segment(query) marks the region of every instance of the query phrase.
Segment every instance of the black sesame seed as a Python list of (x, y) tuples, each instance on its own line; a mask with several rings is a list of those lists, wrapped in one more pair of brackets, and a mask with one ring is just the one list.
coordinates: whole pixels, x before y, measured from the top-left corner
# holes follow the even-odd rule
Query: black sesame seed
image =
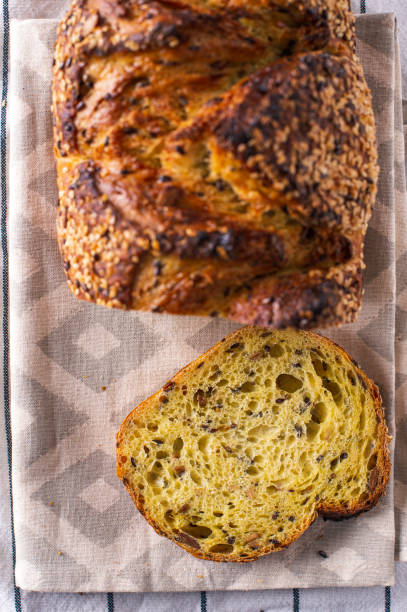
[(180, 146), (181, 145), (176, 145), (175, 147), (175, 151), (181, 155), (185, 155), (185, 151), (184, 147)]
[(288, 517), (288, 519), (290, 522), (294, 522), (295, 521), (295, 517), (291, 515), (291, 516)]
[(201, 368), (203, 366), (204, 362), (202, 362), (197, 365), (197, 369)]
[(154, 439), (152, 440), (155, 444), (160, 445), (164, 444), (163, 443), (163, 441), (159, 439)]
[(276, 520), (279, 516), (279, 512), (277, 511), (273, 513), (272, 518), (274, 520)]
[(347, 458), (348, 458), (348, 453), (344, 452), (342, 454), (341, 452), (340, 459), (341, 461)]
[(132, 457), (131, 458), (131, 464), (132, 464), (135, 469), (137, 466), (135, 459)]
[(127, 126), (123, 127), (123, 133), (128, 135), (135, 134), (138, 132), (138, 129), (133, 126)]
[(242, 347), (243, 349), (243, 345), (241, 343), (237, 342), (237, 343), (232, 344), (225, 352), (229, 353), (234, 351), (236, 349)]
[(316, 460), (318, 463), (321, 462), (324, 456), (325, 455), (319, 455), (316, 459)]
[(328, 554), (325, 551), (321, 550), (319, 551), (318, 552), (318, 553), (321, 557), (325, 559), (328, 558)]
[(223, 180), (219, 179), (217, 179), (214, 183), (215, 188), (219, 191), (222, 192), (227, 188), (227, 184)]
[(161, 273), (163, 269), (164, 265), (161, 261), (157, 260), (154, 260), (153, 264), (155, 277), (156, 276), (159, 276)]
[(77, 104), (76, 108), (78, 111), (82, 109), (85, 105), (86, 104), (82, 101), (81, 101)]

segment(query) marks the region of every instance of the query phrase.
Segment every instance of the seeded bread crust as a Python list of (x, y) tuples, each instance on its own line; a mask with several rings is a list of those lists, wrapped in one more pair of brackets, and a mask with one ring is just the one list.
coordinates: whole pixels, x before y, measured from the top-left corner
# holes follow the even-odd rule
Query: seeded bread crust
[[(264, 555), (284, 549), (300, 537), (314, 520), (319, 516), (338, 521), (356, 516), (371, 509), (385, 493), (391, 470), (389, 447), (390, 439), (385, 421), (380, 393), (378, 388), (344, 349), (329, 339), (312, 332), (293, 332), (302, 335), (314, 346), (333, 357), (340, 356), (352, 371), (363, 388), (371, 397), (377, 426), (375, 439), (376, 443), (377, 462), (368, 474), (367, 492), (362, 499), (347, 499), (346, 503), (340, 504), (333, 502), (328, 498), (322, 500), (315, 507), (315, 511), (303, 519), (289, 539), (273, 540), (271, 545), (259, 547), (246, 555), (213, 553), (203, 552), (197, 539), (181, 531), (174, 533), (168, 525), (164, 530), (163, 525), (147, 510), (143, 492), (139, 488), (132, 487), (130, 482), (133, 463), (128, 456), (123, 456), (124, 451), (128, 453), (128, 437), (138, 418), (148, 418), (158, 401), (162, 407), (166, 405), (174, 388), (186, 389), (196, 373), (204, 364), (211, 364), (222, 352), (229, 352), (235, 347), (254, 336), (267, 337), (268, 342), (279, 341), (270, 338), (266, 328), (248, 326), (234, 332), (222, 340), (177, 373), (156, 393), (136, 407), (123, 422), (117, 435), (116, 449), (117, 459), (117, 474), (140, 512), (160, 536), (166, 537), (198, 558), (221, 562), (246, 562), (253, 561)], [(253, 359), (257, 360), (260, 354), (256, 354)], [(284, 342), (290, 341), (288, 336)], [(246, 503), (250, 505), (250, 499)]]
[(209, 315), (277, 327), (293, 324), (305, 328), (339, 325), (353, 321), (361, 307), (364, 236), (375, 197), (378, 171), (374, 121), (370, 95), (359, 61), (354, 54), (354, 22), (348, 1), (312, 0), (297, 2), (290, 0), (187, 0), (183, 2), (128, 0), (74, 0), (59, 28), (55, 53), (53, 91), (54, 138), (58, 177), (58, 239), (70, 290), (79, 298), (109, 307), (181, 314)]

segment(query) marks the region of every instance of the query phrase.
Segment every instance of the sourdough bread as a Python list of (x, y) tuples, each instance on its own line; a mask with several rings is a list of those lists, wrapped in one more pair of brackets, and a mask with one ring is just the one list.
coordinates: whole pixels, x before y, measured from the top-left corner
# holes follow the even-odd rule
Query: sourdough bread
[(390, 470), (387, 430), (378, 389), (344, 350), (328, 339), (313, 333), (290, 330), (273, 332), (264, 328), (246, 327), (231, 334), (174, 376), (158, 392), (135, 408), (124, 421), (117, 436), (117, 473), (140, 511), (159, 534), (163, 535), (198, 557), (215, 561), (250, 561), (268, 553), (280, 550), (298, 538), (318, 515), (335, 519), (346, 518), (371, 509), (385, 492)]

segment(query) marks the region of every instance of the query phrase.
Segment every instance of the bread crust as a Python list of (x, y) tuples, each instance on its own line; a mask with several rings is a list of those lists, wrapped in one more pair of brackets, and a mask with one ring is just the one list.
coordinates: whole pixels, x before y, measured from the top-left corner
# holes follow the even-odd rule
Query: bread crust
[(254, 326), (249, 326), (237, 330), (224, 338), (178, 372), (157, 392), (139, 404), (126, 418), (121, 425), (116, 437), (117, 467), (117, 475), (125, 487), (139, 511), (159, 535), (166, 537), (196, 557), (217, 562), (234, 562), (243, 563), (253, 561), (265, 555), (284, 549), (300, 537), (318, 516), (328, 519), (337, 521), (354, 517), (371, 509), (377, 504), (381, 497), (385, 495), (391, 469), (389, 443), (391, 439), (388, 433), (381, 397), (378, 387), (369, 378), (354, 359), (341, 347), (330, 339), (310, 331), (306, 333), (329, 350), (339, 353), (350, 364), (355, 368), (357, 376), (362, 385), (371, 396), (373, 400), (378, 430), (377, 429), (378, 450), (377, 463), (370, 478), (368, 497), (362, 501), (356, 499), (353, 504), (343, 505), (338, 505), (322, 502), (316, 506), (315, 513), (300, 525), (298, 529), (290, 539), (255, 551), (248, 556), (231, 555), (225, 556), (218, 553), (212, 553), (208, 554), (196, 548), (196, 539), (188, 543), (188, 535), (179, 533), (179, 540), (163, 531), (144, 506), (144, 498), (131, 488), (120, 460), (120, 446), (130, 422), (138, 415), (148, 411), (153, 399), (163, 394), (171, 383), (175, 383), (179, 386), (188, 381), (191, 374), (196, 371), (198, 365), (218, 352), (226, 341), (238, 342), (244, 339), (246, 333)]
[(333, 326), (353, 321), (360, 309), (364, 235), (376, 193), (377, 159), (371, 98), (358, 60), (354, 55), (354, 22), (348, 1), (320, 0), (249, 0), (200, 0), (139, 2), (135, 0), (74, 0), (59, 28), (55, 53), (53, 87), (54, 144), (58, 175), (58, 238), (69, 288), (79, 298), (110, 307), (196, 315), (215, 315), (243, 322), (274, 326), (298, 325), (303, 328)]

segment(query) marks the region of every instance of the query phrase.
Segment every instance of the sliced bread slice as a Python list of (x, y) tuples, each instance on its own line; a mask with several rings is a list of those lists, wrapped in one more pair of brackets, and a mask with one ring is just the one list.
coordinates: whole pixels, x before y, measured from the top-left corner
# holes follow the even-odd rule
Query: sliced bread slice
[(390, 470), (388, 437), (379, 390), (344, 350), (328, 339), (314, 333), (291, 330), (275, 331), (249, 326), (232, 333), (178, 373), (159, 391), (136, 407), (123, 422), (117, 436), (117, 473), (140, 511), (156, 531), (198, 557), (215, 561), (249, 561), (287, 546), (302, 534), (318, 515), (336, 519), (349, 517), (371, 509), (385, 492)]

